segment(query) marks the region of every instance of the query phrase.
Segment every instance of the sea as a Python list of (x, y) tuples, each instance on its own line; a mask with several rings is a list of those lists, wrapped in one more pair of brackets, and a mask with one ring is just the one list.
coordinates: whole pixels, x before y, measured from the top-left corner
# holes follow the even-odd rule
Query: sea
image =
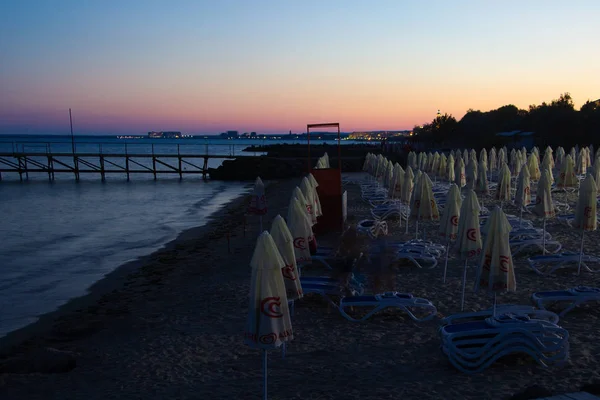
[[(160, 174), (155, 181), (152, 174), (133, 174), (128, 182), (124, 174), (109, 174), (103, 183), (97, 173), (82, 174), (79, 183), (68, 173), (55, 174), (54, 181), (49, 181), (47, 173), (32, 173), (22, 181), (17, 173), (3, 173), (0, 186), (0, 337), (36, 321), (43, 314), (51, 312), (72, 299), (86, 294), (90, 286), (121, 265), (153, 252), (175, 238), (184, 230), (204, 225), (208, 217), (230, 201), (251, 191), (252, 185), (246, 182), (228, 182), (203, 180), (201, 175), (184, 175), (182, 180), (175, 174)], [(230, 155), (242, 154), (243, 149), (251, 145), (282, 143), (307, 143), (301, 140), (239, 139), (230, 140), (197, 138), (174, 139), (120, 138), (114, 136), (79, 136), (71, 137), (44, 135), (2, 135), (0, 139), (0, 152), (22, 151), (39, 153), (42, 161), (46, 153), (65, 153), (144, 154), (207, 154)], [(209, 167), (217, 168), (224, 159), (210, 159)], [(336, 142), (311, 140), (311, 144)], [(64, 163), (71, 166), (71, 160), (66, 157)], [(348, 145), (354, 141), (341, 141)]]

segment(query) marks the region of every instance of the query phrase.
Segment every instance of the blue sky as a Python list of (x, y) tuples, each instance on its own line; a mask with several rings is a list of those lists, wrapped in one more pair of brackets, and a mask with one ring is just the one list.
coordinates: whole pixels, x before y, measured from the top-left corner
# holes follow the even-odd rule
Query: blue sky
[(0, 133), (64, 133), (67, 109), (72, 106), (81, 133), (142, 133), (149, 130), (172, 129), (193, 133), (215, 133), (228, 129), (276, 132), (301, 129), (308, 122), (337, 120), (344, 130), (375, 129), (402, 129), (431, 120), (438, 108), (460, 118), (468, 108), (487, 110), (511, 103), (521, 107), (555, 98), (564, 92), (571, 92), (578, 106), (589, 99), (600, 98), (600, 55), (597, 43), (600, 2), (596, 1), (351, 1), (71, 1), (22, 1), (0, 3), (0, 91)]

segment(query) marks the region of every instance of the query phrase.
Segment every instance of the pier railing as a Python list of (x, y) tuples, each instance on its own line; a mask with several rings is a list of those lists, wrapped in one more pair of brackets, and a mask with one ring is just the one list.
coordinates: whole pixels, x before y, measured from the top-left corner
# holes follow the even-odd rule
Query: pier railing
[[(72, 173), (76, 180), (80, 180), (80, 174), (91, 173), (99, 174), (104, 182), (106, 174), (124, 174), (129, 181), (131, 174), (153, 174), (155, 180), (158, 174), (178, 174), (181, 180), (184, 174), (202, 174), (204, 179), (208, 175), (208, 159), (230, 159), (240, 157), (255, 157), (265, 154), (261, 152), (242, 152), (249, 144), (219, 143), (140, 143), (82, 142), (73, 144), (69, 142), (0, 142), (0, 181), (3, 173), (18, 173), (21, 180), (28, 179), (30, 173), (48, 173), (48, 180), (54, 180), (56, 173)], [(197, 164), (199, 160), (203, 160), (202, 165)]]

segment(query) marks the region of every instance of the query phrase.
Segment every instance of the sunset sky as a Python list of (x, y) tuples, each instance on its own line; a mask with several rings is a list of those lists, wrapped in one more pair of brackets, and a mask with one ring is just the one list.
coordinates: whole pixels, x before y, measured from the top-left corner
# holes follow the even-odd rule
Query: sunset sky
[(469, 108), (485, 111), (511, 103), (523, 108), (556, 98), (563, 92), (571, 92), (577, 108), (587, 100), (600, 99), (600, 54), (598, 42), (600, 0), (411, 1), (397, 0), (192, 0), (184, 1), (132, 0), (112, 1), (90, 0), (9, 0), (0, 2), (0, 133), (68, 133), (68, 108), (72, 107), (76, 134), (142, 134), (151, 130), (177, 130), (192, 134), (213, 134), (228, 130), (274, 133), (305, 130), (307, 123), (340, 122), (343, 131), (408, 129), (431, 120), (439, 109), (460, 119)]

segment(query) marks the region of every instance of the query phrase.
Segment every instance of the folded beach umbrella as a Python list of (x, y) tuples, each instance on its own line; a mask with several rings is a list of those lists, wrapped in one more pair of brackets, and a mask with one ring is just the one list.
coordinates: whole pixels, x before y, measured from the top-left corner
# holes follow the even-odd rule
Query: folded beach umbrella
[(498, 151), (498, 156), (497, 167), (499, 170), (502, 166), (504, 162), (508, 163), (508, 161), (504, 161), (507, 159), (505, 151), (506, 151), (504, 147)]
[(285, 264), (270, 234), (265, 231), (259, 236), (250, 265), (252, 269), (250, 297), (250, 301), (245, 332), (244, 334), (245, 342), (248, 346), (263, 350), (263, 368), (264, 378), (263, 399), (267, 399), (267, 351), (276, 348), (293, 339), (293, 332), (285, 286), (281, 270)]
[(401, 191), (401, 202), (408, 205), (410, 201), (413, 189), (414, 183), (413, 179), (415, 177), (412, 169), (409, 165), (405, 171), (404, 176), (403, 183)]
[(579, 182), (575, 173), (575, 167), (573, 159), (570, 154), (565, 157), (564, 162), (561, 163), (561, 168), (557, 183), (557, 188), (568, 188), (577, 187)]
[(313, 173), (309, 173), (307, 177), (313, 189), (314, 201), (313, 200), (315, 216), (316, 215), (318, 217), (322, 215), (322, 209), (319, 196), (317, 190), (317, 188), (319, 185), (317, 181), (312, 174)]
[(447, 163), (446, 175), (448, 179), (448, 182), (452, 183), (455, 179), (455, 162), (454, 157), (451, 153), (448, 158)]
[(288, 214), (287, 218), (289, 222), (291, 217), (291, 213), (293, 210), (293, 206), (294, 198), (298, 199), (303, 206), (305, 213), (304, 212), (305, 217), (312, 227), (316, 223), (316, 219), (314, 216), (312, 208), (312, 204), (307, 200), (302, 191), (299, 187), (295, 187), (292, 194), (288, 208)]
[(418, 238), (418, 227), (419, 221), (435, 221), (439, 220), (439, 213), (436, 201), (433, 195), (432, 182), (426, 173), (422, 173), (415, 184), (413, 191), (413, 196), (411, 197), (410, 212), (410, 218), (415, 220), (416, 235), (415, 238)]
[(483, 161), (483, 165), (485, 165), (487, 171), (488, 167), (489, 169), (488, 161), (488, 157), (487, 152), (485, 148), (481, 148), (483, 149), (480, 152), (479, 158), (480, 160), (480, 166)]
[(541, 171), (540, 171), (538, 159), (534, 153), (531, 153), (528, 159), (527, 166), (529, 169), (530, 175), (530, 179), (533, 181), (538, 181), (541, 175)]
[(509, 165), (511, 173), (513, 176), (517, 176), (518, 174), (517, 168), (518, 169), (519, 160), (517, 151), (513, 148), (510, 153), (510, 163)]
[(260, 177), (257, 177), (255, 183), (252, 195), (251, 196), (250, 202), (247, 210), (248, 214), (259, 215), (260, 217), (260, 229), (262, 233), (262, 216), (266, 214), (268, 209), (267, 204), (267, 200), (265, 194), (265, 188), (263, 183)]
[[(408, 219), (415, 219), (418, 214), (418, 208), (420, 207), (422, 191), (421, 190), (421, 186), (423, 173), (419, 170), (415, 176), (412, 191), (408, 205), (409, 205), (406, 228), (406, 233), (408, 233)], [(416, 227), (416, 235), (418, 235), (418, 220), (415, 225)], [(406, 185), (406, 178), (405, 183)]]
[(475, 171), (475, 175), (477, 178), (478, 174), (478, 161), (476, 155), (473, 157), (471, 153), (469, 160), (469, 163), (472, 163)]
[(474, 190), (476, 185), (477, 179), (477, 171), (475, 167), (475, 163), (473, 160), (469, 160), (469, 164), (467, 166), (465, 174), (466, 179), (465, 180), (467, 189)]
[(592, 159), (593, 161), (595, 158), (595, 153), (593, 144), (591, 144), (588, 148), (589, 158), (590, 156), (590, 164)]
[(401, 199), (402, 187), (403, 187), (404, 177), (405, 172), (397, 162), (394, 166), (393, 174), (392, 183), (389, 188), (388, 197), (395, 199)]
[(315, 225), (317, 222), (316, 210), (317, 208), (315, 202), (315, 195), (314, 190), (310, 182), (307, 177), (304, 177), (301, 182), (300, 188), (305, 200), (306, 200), (308, 214), (312, 225)]
[(427, 164), (426, 168), (427, 172), (431, 172), (433, 167), (434, 157), (434, 156), (430, 151), (427, 155)]
[(496, 149), (493, 146), (489, 153), (488, 162), (489, 169), (490, 175), (490, 180), (492, 180), (491, 174), (492, 176), (493, 172), (498, 169)]
[(592, 160), (590, 153), (590, 148), (586, 146), (584, 149), (585, 149), (585, 153), (586, 163), (588, 169), (591, 164), (591, 158)]
[(392, 162), (388, 160), (388, 163), (385, 181), (384, 180), (385, 187), (389, 188), (390, 186), (393, 182), (393, 174), (394, 166)]
[(440, 161), (440, 154), (437, 152), (435, 152), (433, 156), (433, 160), (431, 168), (431, 174), (433, 174), (435, 176), (439, 175), (438, 174), (439, 167)]
[(580, 186), (578, 198), (575, 213), (575, 218), (572, 224), (574, 228), (582, 230), (579, 264), (578, 267), (578, 275), (580, 274), (583, 254), (584, 236), (585, 231), (595, 231), (597, 228), (597, 199), (598, 191), (596, 183), (591, 175), (589, 173)]
[(550, 160), (551, 169), (555, 167), (555, 163), (554, 159), (553, 152), (552, 148), (549, 146), (548, 145), (545, 151), (544, 157), (544, 159), (547, 155)]
[(475, 257), (479, 256), (482, 248), (480, 227), (479, 220), (479, 214), (481, 210), (475, 192), (471, 190), (467, 190), (466, 196), (461, 205), (457, 238), (455, 245), (456, 250), (460, 258), (465, 260), (463, 276), (463, 283), (461, 305), (461, 311), (464, 310), (464, 302), (466, 283), (466, 275), (468, 260)]
[(407, 159), (407, 167), (411, 167), (412, 170), (416, 169), (417, 165), (417, 161), (416, 154), (414, 151), (410, 151), (408, 156)]
[(509, 240), (510, 232), (512, 228), (506, 216), (500, 207), (496, 207), (487, 221), (487, 233), (480, 261), (477, 270), (477, 277), (475, 281), (475, 291), (483, 289), (494, 293), (494, 316), (496, 308), (496, 292), (512, 291), (516, 291), (516, 283), (514, 271), (514, 267)]
[(440, 156), (440, 160), (438, 165), (438, 169), (436, 172), (437, 176), (438, 176), (443, 179), (446, 175), (447, 168), (447, 164), (448, 160), (445, 154), (442, 153)]
[(444, 206), (442, 215), (440, 219), (440, 226), (439, 231), (440, 235), (446, 239), (447, 245), (443, 279), (444, 284), (446, 280), (446, 276), (450, 242), (456, 240), (458, 232), (459, 219), (460, 213), (460, 208), (462, 204), (462, 200), (458, 186), (455, 184), (451, 184), (446, 196), (446, 202)]
[(272, 224), (270, 234), (278, 250), (285, 265), (281, 270), (286, 290), (286, 294), (289, 301), (301, 298), (303, 294), (296, 261), (292, 235), (284, 219), (278, 214)]
[(574, 147), (572, 147), (570, 151), (570, 155), (573, 160), (575, 161), (577, 158), (577, 153), (578, 155), (576, 148)]
[(539, 166), (540, 160), (539, 150), (537, 146), (534, 146), (532, 149), (532, 150), (531, 154), (535, 155), (535, 156), (537, 160)]
[(560, 145), (556, 150), (556, 154), (555, 163), (556, 168), (560, 170), (562, 167), (562, 163), (564, 162), (565, 154), (564, 147), (563, 149)]
[(466, 185), (466, 176), (465, 165), (463, 159), (459, 159), (456, 164), (454, 169), (455, 181), (454, 181), (460, 189)]
[(551, 165), (553, 164), (552, 159), (552, 155), (547, 153), (545, 153), (545, 154), (540, 167), (541, 171), (545, 170), (548, 172), (550, 180), (550, 184), (554, 184), (554, 179), (552, 171), (553, 166)]
[(325, 152), (323, 157), (325, 161), (325, 164), (326, 168), (330, 168), (330, 164), (329, 157), (327, 153), (328, 152)]
[(538, 182), (537, 192), (535, 205), (533, 211), (535, 214), (543, 218), (543, 245), (542, 247), (544, 255), (545, 253), (545, 235), (546, 219), (550, 218), (554, 218), (556, 214), (551, 193), (551, 187), (550, 174), (548, 170), (544, 169), (541, 174), (541, 178)]
[(462, 155), (462, 157), (465, 163), (465, 166), (468, 162), (469, 158), (469, 153), (467, 149), (464, 149)]
[(600, 160), (598, 159), (596, 159), (591, 169), (591, 172), (587, 172), (593, 176), (595, 182), (600, 182)]
[(577, 157), (576, 172), (579, 175), (585, 175), (587, 171), (587, 158), (585, 148), (582, 148)]
[(525, 160), (522, 155), (520, 151), (516, 151), (515, 156), (515, 163), (514, 168), (513, 175), (517, 176), (519, 175), (522, 168), (526, 161)]
[(288, 217), (287, 224), (293, 239), (294, 250), (297, 263), (310, 262), (312, 258), (310, 252), (309, 244), (313, 239), (313, 235), (311, 225), (306, 213), (306, 207), (295, 197), (293, 197), (289, 207), (291, 208), (288, 212)]
[(487, 170), (486, 166), (480, 158), (479, 165), (478, 176), (475, 188), (476, 193), (482, 196), (487, 196), (489, 193), (489, 188), (487, 174)]
[(469, 155), (470, 159), (475, 161), (477, 163), (478, 161), (477, 154), (475, 150), (476, 149), (471, 149), (469, 153)]
[(531, 189), (529, 172), (528, 168), (522, 168), (519, 174), (517, 181), (517, 185), (514, 203), (519, 206), (520, 212), (519, 222), (521, 222), (523, 210), (531, 203)]
[(501, 201), (501, 206), (504, 201), (510, 201), (511, 197), (511, 176), (510, 171), (506, 163), (504, 163), (500, 171), (497, 188), (496, 187), (495, 199)]

